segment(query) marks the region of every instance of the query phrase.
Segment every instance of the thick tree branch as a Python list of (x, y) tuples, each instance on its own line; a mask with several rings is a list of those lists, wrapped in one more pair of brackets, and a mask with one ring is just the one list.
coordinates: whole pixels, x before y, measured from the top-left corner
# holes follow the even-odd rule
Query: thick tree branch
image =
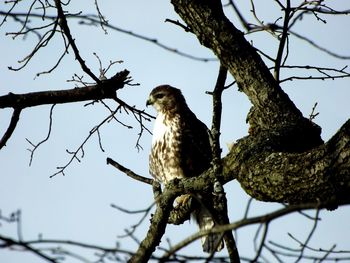
[[(273, 149), (271, 144), (262, 136), (257, 138), (249, 136), (238, 141), (233, 147), (231, 151), (223, 160), (223, 173), (221, 182), (225, 183), (237, 179), (245, 190), (254, 198), (264, 201), (286, 203), (297, 205), (321, 203), (329, 207), (341, 204), (350, 204), (349, 194), (350, 190), (350, 119), (343, 126), (326, 144), (302, 153), (295, 153), (279, 152)], [(191, 194), (207, 192), (211, 191), (214, 169), (210, 168), (199, 177), (176, 180), (169, 183), (166, 189), (175, 196), (182, 194)]]
[(350, 202), (349, 191), (350, 193), (350, 120), (348, 120), (336, 134), (325, 144), (305, 152), (299, 153), (292, 153), (284, 152), (283, 148), (279, 148), (278, 143), (285, 144), (277, 138), (271, 138), (269, 135), (265, 136), (263, 134), (257, 137), (249, 136), (238, 141), (233, 147), (231, 151), (223, 160), (225, 182), (236, 178), (247, 193), (258, 200), (297, 204), (303, 203), (320, 201), (329, 203), (333, 200), (335, 207), (338, 202)]
[(349, 202), (348, 194), (350, 186), (350, 121), (346, 122), (337, 134), (327, 143), (323, 145), (320, 136), (320, 128), (304, 117), (289, 98), (282, 90), (252, 46), (245, 39), (243, 35), (224, 15), (220, 1), (198, 0), (172, 0), (175, 10), (192, 30), (197, 37), (201, 44), (211, 49), (235, 78), (239, 87), (249, 98), (253, 105), (248, 117), (251, 127), (251, 135), (242, 139), (234, 146), (229, 155), (224, 158), (224, 182), (236, 178), (250, 195), (259, 200), (289, 203), (299, 203), (323, 201)]
[[(270, 129), (275, 126), (279, 126), (293, 120), (298, 121), (301, 117), (301, 113), (278, 85), (266, 66), (255, 50), (244, 37), (243, 33), (236, 28), (224, 15), (220, 1), (198, 0), (172, 0), (175, 10), (192, 29), (201, 44), (211, 49), (230, 72), (235, 78), (240, 89), (245, 92), (255, 107), (259, 109), (264, 109), (265, 114), (260, 116), (261, 119), (259, 125), (263, 128)], [(287, 122), (286, 116), (291, 117)]]
[(75, 102), (91, 100), (97, 100), (111, 98), (109, 99), (114, 99), (116, 96), (116, 91), (124, 87), (129, 81), (128, 77), (129, 71), (125, 70), (118, 73), (110, 79), (103, 81), (99, 84), (66, 90), (35, 92), (23, 94), (19, 94), (9, 93), (8, 95), (0, 96), (0, 108), (23, 108), (29, 107), (48, 104), (55, 104)]
[[(296, 150), (301, 151), (305, 149), (311, 148), (322, 143), (320, 136), (320, 130), (318, 126), (313, 124), (303, 117), (301, 113), (278, 84), (256, 51), (244, 37), (243, 33), (236, 28), (224, 15), (220, 1), (200, 0), (172, 0), (175, 10), (192, 30), (197, 37), (201, 44), (211, 49), (220, 60), (221, 64), (226, 67), (235, 79), (239, 87), (248, 97), (253, 105), (248, 118), (251, 128), (252, 135), (265, 130), (278, 133), (287, 128), (290, 132), (284, 135), (291, 141), (296, 141), (302, 138), (303, 142), (298, 145), (299, 149), (295, 148), (289, 150)], [(299, 131), (303, 131), (303, 136), (299, 133), (294, 131), (297, 126)]]
[[(258, 136), (248, 136), (238, 141), (229, 154), (223, 160), (223, 172), (222, 183), (237, 179), (248, 194), (259, 200), (286, 203), (292, 204), (289, 207), (263, 217), (245, 219), (241, 222), (219, 226), (212, 230), (195, 234), (179, 247), (174, 247), (175, 250), (209, 233), (220, 233), (234, 229), (244, 225), (265, 222), (294, 211), (298, 211), (302, 209), (323, 208), (334, 208), (338, 205), (350, 204), (349, 194), (350, 190), (350, 119), (343, 126), (332, 139), (325, 144), (318, 147), (302, 153), (289, 153), (276, 150), (283, 144), (278, 137), (271, 139), (269, 133), (262, 133)], [(181, 194), (207, 193), (211, 191), (215, 170), (211, 168), (198, 177), (170, 181), (160, 199), (161, 203), (157, 209), (147, 236), (130, 262), (146, 262), (158, 244), (165, 230), (166, 222), (172, 208), (172, 203), (175, 197)], [(173, 249), (164, 256), (166, 258), (174, 252)]]
[(175, 199), (180, 193), (175, 191), (168, 190), (168, 185), (158, 199), (156, 211), (152, 217), (150, 226), (146, 236), (140, 245), (138, 249), (128, 262), (133, 263), (139, 263), (148, 262), (156, 248), (159, 244), (163, 235), (164, 235), (170, 213), (173, 207), (173, 203)]
[(131, 81), (128, 70), (123, 70), (115, 75), (111, 78), (103, 81), (99, 84), (64, 90), (34, 92), (23, 94), (19, 94), (9, 93), (8, 95), (0, 96), (0, 109), (5, 108), (13, 108), (14, 110), (10, 125), (0, 141), (0, 149), (4, 146), (12, 134), (19, 119), (20, 112), (25, 108), (42, 105), (67, 103), (85, 101), (89, 100), (96, 101), (104, 99), (113, 99), (122, 106), (140, 115), (150, 117), (150, 115), (146, 113), (128, 105), (116, 96), (116, 91), (122, 88)]

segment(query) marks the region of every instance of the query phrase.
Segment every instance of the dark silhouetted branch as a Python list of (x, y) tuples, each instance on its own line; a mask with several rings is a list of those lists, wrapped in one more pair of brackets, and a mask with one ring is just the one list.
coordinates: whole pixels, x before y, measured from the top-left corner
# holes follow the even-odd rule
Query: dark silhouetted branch
[(47, 136), (42, 140), (38, 143), (36, 144), (32, 143), (29, 139), (26, 138), (26, 139), (33, 147), (34, 148), (29, 150), (31, 153), (30, 157), (29, 166), (32, 164), (33, 159), (35, 151), (37, 150), (40, 145), (46, 142), (49, 138), (51, 134), (52, 125), (53, 117), (52, 119), (53, 110), (56, 104), (53, 104), (51, 107), (49, 117), (49, 124)]
[(0, 108), (7, 108), (11, 107), (14, 108), (18, 107), (23, 109), (27, 107), (30, 107), (48, 104), (56, 104), (67, 103), (91, 100), (110, 99), (114, 99), (116, 96), (116, 91), (124, 87), (124, 85), (130, 82), (128, 69), (118, 73), (110, 79), (104, 81), (100, 84), (65, 90), (46, 91), (38, 92), (34, 92), (23, 94), (19, 94), (9, 93), (8, 95), (0, 96)]
[(2, 248), (15, 246), (20, 247), (26, 250), (31, 252), (36, 255), (40, 258), (44, 259), (49, 262), (56, 263), (60, 262), (58, 261), (60, 260), (48, 256), (42, 252), (40, 250), (33, 247), (29, 244), (26, 242), (14, 240), (14, 239), (0, 235), (0, 239), (3, 243), (4, 244), (0, 244), (0, 248), (1, 246)]
[(76, 60), (78, 61), (83, 71), (89, 75), (97, 84), (101, 83), (100, 79), (94, 74), (91, 71), (87, 66), (85, 62), (81, 56), (80, 57), (80, 52), (77, 46), (76, 47), (75, 41), (72, 36), (67, 22), (66, 17), (62, 8), (61, 1), (59, 0), (55, 0), (55, 4), (57, 9), (57, 16), (59, 20), (59, 24), (60, 26), (67, 38), (69, 43), (73, 50), (75, 55)]
[(138, 181), (151, 185), (153, 184), (153, 179), (147, 178), (139, 175), (135, 173), (129, 169), (123, 166), (117, 162), (110, 158), (107, 158), (107, 164), (110, 164), (116, 168), (130, 177)]
[(16, 127), (17, 124), (19, 120), (20, 114), (22, 109), (16, 107), (14, 109), (10, 123), (8, 127), (0, 141), (0, 149), (6, 145), (6, 143), (11, 136)]

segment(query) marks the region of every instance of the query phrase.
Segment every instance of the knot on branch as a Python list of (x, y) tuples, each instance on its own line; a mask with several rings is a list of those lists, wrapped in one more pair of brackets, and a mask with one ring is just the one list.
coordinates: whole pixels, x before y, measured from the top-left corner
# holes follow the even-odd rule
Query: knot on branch
[(117, 73), (113, 76), (111, 78), (103, 80), (98, 85), (104, 92), (108, 93), (113, 92), (113, 94), (118, 90), (123, 88), (125, 84), (127, 84), (131, 82), (132, 81), (131, 77), (128, 76), (130, 72), (126, 69)]

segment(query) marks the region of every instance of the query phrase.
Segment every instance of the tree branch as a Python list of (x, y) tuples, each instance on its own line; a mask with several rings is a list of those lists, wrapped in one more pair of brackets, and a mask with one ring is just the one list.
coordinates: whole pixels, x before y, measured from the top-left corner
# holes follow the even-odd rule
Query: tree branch
[(0, 141), (0, 149), (6, 145), (6, 143), (11, 136), (16, 127), (17, 124), (19, 120), (20, 114), (22, 109), (17, 107), (14, 108), (14, 109), (10, 123), (8, 127)]
[(60, 261), (46, 255), (40, 251), (40, 250), (33, 247), (29, 244), (27, 242), (17, 241), (13, 239), (4, 236), (0, 236), (0, 240), (1, 240), (5, 243), (1, 245), (1, 247), (5, 246), (10, 247), (15, 245), (23, 248), (35, 254), (41, 258), (46, 260), (46, 261), (54, 263), (58, 263)]
[(280, 41), (278, 50), (277, 55), (275, 61), (274, 75), (275, 79), (279, 82), (280, 78), (280, 70), (282, 63), (282, 59), (285, 47), (286, 41), (288, 37), (289, 22), (291, 17), (290, 15), (291, 11), (290, 4), (290, 0), (286, 0), (286, 7), (284, 7), (284, 17), (283, 28), (282, 33), (280, 37)]
[(110, 79), (104, 81), (100, 84), (65, 90), (50, 91), (34, 92), (23, 94), (19, 94), (9, 93), (8, 95), (0, 96), (0, 108), (23, 108), (29, 107), (48, 104), (55, 104), (75, 102), (91, 100), (97, 100), (111, 98), (109, 99), (114, 99), (116, 96), (116, 91), (122, 88), (130, 81), (128, 77), (129, 71), (125, 70), (118, 73)]
[(152, 185), (154, 180), (153, 179), (144, 177), (139, 175), (135, 173), (129, 169), (123, 166), (117, 162), (110, 158), (107, 158), (107, 164), (110, 164), (116, 168), (130, 177), (136, 180), (147, 184)]
[(179, 195), (179, 191), (173, 191), (166, 186), (163, 192), (158, 199), (156, 211), (152, 217), (150, 226), (146, 236), (142, 242), (133, 256), (129, 259), (128, 263), (139, 263), (148, 262), (153, 253), (155, 249), (159, 244), (163, 235), (164, 235), (171, 209), (172, 209), (175, 198)]
[[(95, 15), (83, 14), (71, 14), (65, 18), (69, 20), (72, 19), (79, 19), (79, 24), (88, 26), (92, 26), (101, 25), (102, 28), (108, 28), (114, 31), (119, 32), (144, 41), (154, 45), (164, 50), (186, 58), (193, 60), (204, 62), (208, 62), (217, 61), (216, 58), (194, 56), (193, 54), (183, 52), (175, 48), (162, 43), (161, 41), (153, 37), (148, 37), (148, 36), (137, 33), (130, 30), (124, 29), (111, 24), (100, 20), (99, 16)], [(30, 14), (18, 12), (14, 12), (11, 10), (7, 12), (0, 11), (0, 16), (4, 16), (5, 18), (10, 17), (17, 21), (19, 17), (24, 17), (45, 19), (54, 20), (58, 18), (56, 16), (52, 16), (45, 14), (45, 15), (34, 13), (30, 13)], [(37, 31), (33, 30), (33, 34)]]
[(185, 247), (196, 240), (200, 239), (203, 236), (214, 233), (222, 233), (222, 232), (235, 230), (249, 225), (258, 224), (262, 223), (267, 224), (273, 220), (291, 213), (304, 210), (315, 209), (320, 209), (330, 206), (326, 203), (304, 203), (306, 204), (291, 205), (286, 207), (264, 215), (248, 218), (243, 219), (229, 224), (218, 226), (214, 228), (206, 230), (199, 231), (196, 233), (188, 237), (172, 247), (171, 249), (164, 254), (162, 258), (167, 259), (169, 254), (174, 254), (181, 249)]
[(100, 79), (94, 74), (91, 71), (87, 66), (85, 62), (80, 55), (80, 53), (70, 32), (70, 29), (67, 22), (66, 17), (62, 8), (61, 1), (59, 0), (55, 0), (55, 4), (57, 9), (57, 17), (59, 18), (59, 22), (60, 26), (67, 38), (74, 52), (75, 56), (84, 72), (88, 74), (97, 84), (101, 83)]
[(223, 160), (225, 182), (236, 178), (247, 193), (258, 200), (296, 204), (321, 201), (334, 202), (335, 207), (338, 202), (350, 202), (349, 194), (350, 188), (350, 120), (348, 120), (336, 134), (325, 144), (305, 152), (299, 153), (289, 153), (284, 151), (282, 146), (287, 143), (276, 137), (271, 137), (263, 134), (257, 137), (248, 136), (240, 140), (233, 146), (231, 151)]
[(250, 119), (258, 128), (263, 129), (270, 130), (286, 126), (290, 126), (291, 123), (299, 123), (302, 118), (302, 114), (280, 87), (256, 51), (244, 37), (243, 33), (236, 28), (228, 19), (224, 14), (222, 8), (220, 1), (184, 0), (172, 0), (175, 10), (193, 31), (201, 44), (211, 49), (220, 60), (221, 64), (226, 67), (235, 79), (240, 89), (247, 95), (254, 106), (257, 110), (254, 111), (255, 118)]
[(346, 195), (350, 187), (350, 121), (346, 122), (343, 127), (327, 144), (323, 145), (320, 136), (320, 128), (303, 116), (286, 94), (282, 90), (252, 46), (245, 40), (243, 35), (225, 16), (220, 2), (205, 0), (172, 0), (175, 10), (193, 31), (200, 43), (212, 50), (234, 77), (239, 87), (249, 98), (254, 105), (248, 116), (250, 125), (251, 135), (240, 140), (233, 147), (229, 155), (224, 158), (224, 165), (223, 174), (225, 182), (236, 178), (248, 194), (259, 200), (287, 203), (296, 203), (313, 202), (333, 199), (335, 203), (350, 199)]
[[(227, 208), (227, 201), (225, 193), (220, 181), (215, 179), (222, 174), (222, 163), (221, 158), (220, 135), (221, 126), (222, 104), (222, 94), (225, 88), (225, 84), (227, 76), (227, 68), (221, 65), (214, 90), (212, 93), (213, 99), (213, 113), (211, 133), (212, 139), (211, 148), (212, 146), (213, 159), (212, 163), (213, 167), (214, 179), (214, 190), (212, 194), (213, 198), (213, 214), (216, 221), (221, 225), (228, 224), (229, 220)], [(226, 231), (223, 235), (229, 256), (232, 263), (239, 263), (240, 259), (232, 231)], [(212, 257), (215, 252), (210, 255)]]

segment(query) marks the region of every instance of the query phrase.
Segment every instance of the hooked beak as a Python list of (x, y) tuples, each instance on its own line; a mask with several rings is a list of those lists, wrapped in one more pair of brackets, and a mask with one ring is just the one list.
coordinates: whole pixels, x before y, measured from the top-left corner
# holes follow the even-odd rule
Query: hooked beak
[(150, 97), (146, 102), (146, 107), (153, 104), (154, 102), (154, 100)]

